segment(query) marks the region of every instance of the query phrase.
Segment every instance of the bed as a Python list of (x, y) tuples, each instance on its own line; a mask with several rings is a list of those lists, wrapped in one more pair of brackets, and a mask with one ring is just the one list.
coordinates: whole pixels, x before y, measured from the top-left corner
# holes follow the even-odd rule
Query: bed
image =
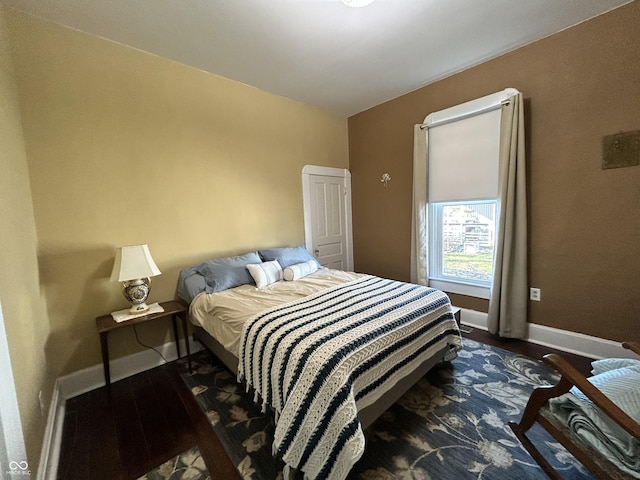
[(289, 466), (304, 473), (306, 478), (344, 479), (364, 450), (364, 429), (388, 408), (435, 364), (453, 359), (461, 346), (460, 334), (447, 295), (438, 290), (363, 274), (322, 268), (304, 246), (261, 250), (240, 256), (211, 260), (181, 271), (177, 294), (189, 304), (189, 317), (194, 326), (194, 337), (210, 350), (254, 392), (256, 402), (274, 410), (277, 419), (273, 450)]

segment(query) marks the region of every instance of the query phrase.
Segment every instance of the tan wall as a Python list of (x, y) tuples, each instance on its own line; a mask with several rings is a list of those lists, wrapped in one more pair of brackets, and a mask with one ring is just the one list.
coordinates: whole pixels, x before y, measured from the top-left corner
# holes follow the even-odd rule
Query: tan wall
[[(626, 6), (349, 118), (350, 168), (352, 173), (355, 265), (358, 270), (405, 280), (409, 279), (412, 154), (412, 126), (432, 112), (510, 87), (524, 92), (527, 125), (530, 247), (530, 285), (542, 288), (542, 302), (531, 302), (529, 321), (613, 340), (640, 339), (638, 281), (640, 274), (640, 166), (608, 170), (601, 170), (602, 136), (640, 128), (640, 1)], [(486, 308), (486, 303), (455, 296), (454, 303), (469, 308)], [(388, 171), (393, 179), (386, 189), (380, 184), (380, 176)]]
[[(127, 306), (117, 284), (108, 283), (116, 246), (147, 243), (163, 275), (154, 278), (150, 301), (162, 301), (174, 298), (179, 270), (208, 258), (246, 252), (261, 247), (300, 244), (304, 242), (301, 171), (305, 163), (343, 168), (348, 167), (347, 120), (174, 62), (13, 12), (9, 15), (38, 237), (41, 286), (47, 298), (50, 334), (46, 344), (46, 359), (57, 376), (102, 363), (94, 318)], [(110, 335), (112, 359), (140, 350), (130, 329), (122, 329)], [(155, 345), (172, 340), (168, 321), (138, 327), (141, 340)]]
[[(46, 418), (40, 415), (38, 404), (38, 393), (43, 390), (44, 400), (48, 406), (55, 376), (48, 368), (45, 356), (45, 349), (50, 329), (46, 305), (39, 280), (37, 253), (37, 241), (29, 178), (13, 64), (9, 48), (5, 7), (0, 3), (0, 173), (0, 269), (0, 306), (4, 320), (13, 374), (26, 447), (29, 467), (33, 472), (37, 470)], [(10, 457), (10, 461), (23, 461), (24, 459)], [(8, 437), (7, 442), (12, 443), (17, 439)], [(1, 385), (2, 390), (11, 387), (7, 385)]]

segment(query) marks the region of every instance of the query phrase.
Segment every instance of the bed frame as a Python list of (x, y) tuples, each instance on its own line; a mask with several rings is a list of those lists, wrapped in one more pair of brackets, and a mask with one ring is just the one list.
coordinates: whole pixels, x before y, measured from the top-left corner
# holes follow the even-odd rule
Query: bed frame
[[(377, 401), (359, 411), (358, 416), (363, 429), (365, 429), (370, 425), (387, 410), (408, 390), (434, 366), (444, 360), (449, 351), (449, 347), (445, 346), (444, 348), (428, 359), (423, 362), (418, 368), (396, 383), (394, 387), (381, 396)], [(211, 336), (201, 327), (193, 325), (193, 337), (201, 343), (222, 361), (233, 373), (237, 375), (238, 369), (238, 358), (227, 350), (215, 339)]]

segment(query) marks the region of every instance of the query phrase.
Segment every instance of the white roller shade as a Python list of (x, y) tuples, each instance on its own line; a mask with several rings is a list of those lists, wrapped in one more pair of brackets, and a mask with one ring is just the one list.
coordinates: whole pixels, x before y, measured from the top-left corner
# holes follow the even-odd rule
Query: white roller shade
[(468, 201), (496, 199), (498, 190), (498, 168), (501, 109), (498, 105), (496, 109), (461, 119), (430, 127), (428, 131), (428, 137), (429, 203), (459, 201)]

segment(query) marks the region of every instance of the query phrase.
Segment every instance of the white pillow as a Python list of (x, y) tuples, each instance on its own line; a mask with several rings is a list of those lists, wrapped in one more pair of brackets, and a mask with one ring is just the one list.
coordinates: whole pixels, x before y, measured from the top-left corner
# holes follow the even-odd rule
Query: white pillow
[(317, 271), (318, 265), (315, 260), (310, 260), (305, 262), (296, 264), (285, 268), (284, 273), (284, 279), (287, 281), (292, 281), (297, 280), (304, 277)]
[(277, 260), (255, 264), (248, 264), (246, 267), (254, 280), (258, 288), (263, 288), (278, 281), (282, 280), (283, 276), (283, 271)]

